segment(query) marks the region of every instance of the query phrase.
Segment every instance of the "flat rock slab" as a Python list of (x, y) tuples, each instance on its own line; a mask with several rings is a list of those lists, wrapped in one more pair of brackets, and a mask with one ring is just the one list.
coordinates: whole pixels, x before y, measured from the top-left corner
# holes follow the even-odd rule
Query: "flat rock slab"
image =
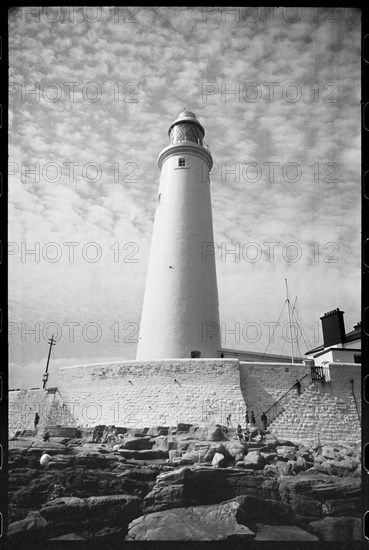
[(32, 445), (34, 440), (32, 439), (19, 439), (15, 440), (9, 440), (9, 450), (24, 449), (28, 449)]
[(66, 438), (70, 439), (78, 437), (80, 431), (76, 428), (68, 427), (47, 427), (46, 431), (50, 434), (50, 437)]
[[(40, 508), (40, 515), (46, 520), (55, 524), (64, 524), (70, 527), (75, 526), (79, 526), (84, 522), (103, 526), (112, 526), (128, 524), (132, 519), (139, 516), (141, 512), (141, 498), (125, 494), (114, 495), (94, 496), (82, 499), (78, 497), (60, 497), (47, 502)], [(73, 528), (70, 532), (74, 532)]]
[(162, 450), (154, 450), (150, 449), (144, 450), (119, 449), (118, 451), (119, 455), (127, 459), (146, 460), (165, 460), (169, 458), (169, 452)]
[(134, 520), (129, 527), (129, 532), (125, 539), (126, 541), (147, 540), (224, 540), (237, 537), (244, 539), (254, 539), (254, 533), (246, 526), (238, 523), (236, 517), (240, 508), (240, 503), (235, 501), (215, 505), (180, 508), (144, 515)]
[(138, 437), (130, 437), (124, 440), (124, 441), (121, 445), (122, 450), (123, 449), (136, 450), (142, 450), (151, 449), (154, 443), (154, 442), (150, 436), (142, 436)]
[(61, 535), (61, 536), (49, 539), (49, 540), (54, 541), (84, 541), (88, 540), (88, 538), (77, 533), (67, 533), (69, 534)]
[(256, 524), (258, 529), (254, 540), (259, 541), (319, 541), (319, 539), (313, 535), (307, 532), (296, 526), (286, 525), (277, 526), (275, 525), (268, 525)]
[(68, 450), (66, 446), (60, 443), (47, 441), (46, 442), (42, 441), (35, 441), (32, 445), (27, 451), (27, 453), (32, 454), (40, 454), (46, 453), (51, 455), (63, 453), (61, 454), (68, 454)]

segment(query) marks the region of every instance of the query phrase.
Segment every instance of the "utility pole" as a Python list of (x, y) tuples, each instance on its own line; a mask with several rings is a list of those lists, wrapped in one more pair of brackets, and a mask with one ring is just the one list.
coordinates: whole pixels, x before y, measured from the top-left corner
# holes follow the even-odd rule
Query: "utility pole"
[(53, 334), (50, 340), (49, 338), (49, 344), (50, 344), (48, 356), (47, 361), (46, 370), (42, 378), (43, 382), (43, 389), (45, 389), (47, 381), (49, 376), (48, 371), (49, 363), (51, 352), (52, 346), (56, 345), (55, 344), (53, 336), (54, 336)]
[(293, 345), (292, 329), (291, 320), (291, 313), (290, 311), (291, 307), (289, 299), (287, 279), (285, 279), (286, 289), (287, 302), (288, 310), (289, 324), (290, 328), (291, 348), (291, 354), (292, 364), (294, 364)]

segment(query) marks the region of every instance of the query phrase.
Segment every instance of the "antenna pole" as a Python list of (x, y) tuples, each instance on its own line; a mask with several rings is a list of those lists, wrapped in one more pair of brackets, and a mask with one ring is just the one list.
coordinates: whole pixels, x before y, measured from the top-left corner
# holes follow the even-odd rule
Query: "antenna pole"
[(291, 318), (291, 314), (290, 309), (291, 307), (289, 299), (288, 288), (287, 279), (285, 279), (286, 289), (286, 295), (287, 299), (286, 299), (288, 307), (288, 313), (290, 330), (291, 344), (291, 356), (292, 364), (294, 364), (293, 346), (292, 331)]
[(52, 346), (56, 345), (55, 344), (53, 336), (54, 336), (53, 334), (50, 340), (49, 338), (49, 344), (50, 344), (48, 356), (47, 361), (46, 370), (44, 375), (43, 376), (43, 389), (45, 389), (48, 378), (49, 377), (48, 370), (50, 358)]

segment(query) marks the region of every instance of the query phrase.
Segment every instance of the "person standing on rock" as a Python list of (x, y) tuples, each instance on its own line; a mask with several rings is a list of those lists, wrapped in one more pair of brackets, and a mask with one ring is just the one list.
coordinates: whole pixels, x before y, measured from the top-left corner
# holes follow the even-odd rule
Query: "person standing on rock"
[(36, 430), (40, 419), (39, 415), (36, 411), (34, 421), (34, 429)]
[(298, 395), (302, 394), (301, 393), (301, 384), (299, 380), (296, 380), (296, 382), (295, 386), (297, 390)]
[(263, 425), (263, 430), (266, 431), (267, 427), (267, 417), (264, 411), (261, 416), (261, 420)]
[(231, 426), (230, 425), (231, 419), (231, 414), (228, 414), (226, 418), (227, 423), (227, 427)]
[(250, 421), (249, 422), (249, 418), (248, 411), (246, 411), (245, 418), (246, 428), (247, 428)]
[(241, 443), (243, 440), (243, 436), (242, 429), (240, 424), (238, 424), (237, 429), (237, 437)]
[(252, 426), (255, 426), (256, 425), (256, 421), (253, 409), (251, 412), (251, 422)]

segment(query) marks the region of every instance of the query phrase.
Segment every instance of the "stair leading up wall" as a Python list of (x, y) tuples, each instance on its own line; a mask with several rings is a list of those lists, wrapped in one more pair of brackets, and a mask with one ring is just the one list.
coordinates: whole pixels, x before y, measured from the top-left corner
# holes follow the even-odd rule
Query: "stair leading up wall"
[(311, 442), (319, 438), (321, 443), (333, 445), (341, 443), (350, 444), (359, 443), (361, 436), (360, 417), (361, 405), (361, 366), (356, 364), (329, 364), (331, 382), (311, 382), (305, 391), (287, 404), (284, 411), (269, 427), (270, 432), (278, 438), (288, 439), (294, 442)]

